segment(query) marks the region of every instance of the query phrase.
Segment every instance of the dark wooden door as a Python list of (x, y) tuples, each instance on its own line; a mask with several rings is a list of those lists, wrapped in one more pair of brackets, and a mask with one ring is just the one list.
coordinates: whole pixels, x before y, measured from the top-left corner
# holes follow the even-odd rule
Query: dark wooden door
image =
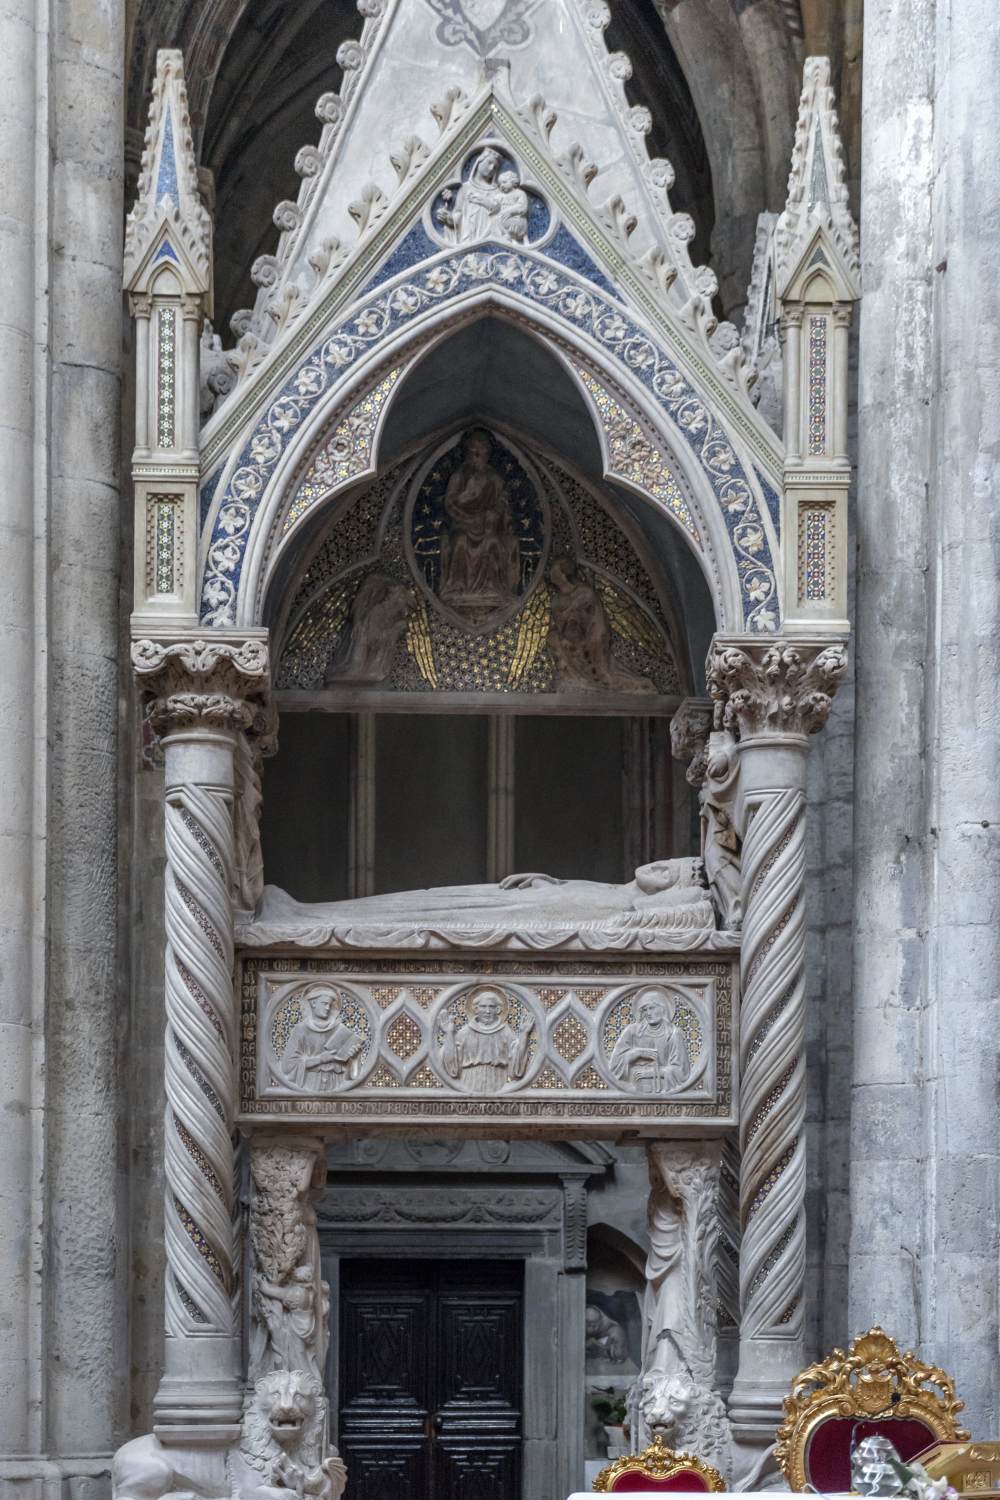
[(520, 1500), (521, 1439), (522, 1267), (518, 1262), (346, 1261), (341, 1266), (340, 1380), (339, 1448), (350, 1472), (345, 1500)]

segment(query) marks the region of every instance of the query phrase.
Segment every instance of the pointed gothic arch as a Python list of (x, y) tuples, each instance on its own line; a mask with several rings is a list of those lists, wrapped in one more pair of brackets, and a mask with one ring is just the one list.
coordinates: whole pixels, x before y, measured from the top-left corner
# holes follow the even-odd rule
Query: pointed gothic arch
[[(774, 519), (749, 476), (753, 471), (686, 384), (678, 388), (679, 371), (661, 350), (661, 388), (671, 390), (674, 433), (664, 432), (663, 405), (623, 359), (612, 360), (577, 323), (499, 283), (479, 286), (443, 316), (433, 306), (388, 346), (365, 349), (350, 382), (333, 382), (310, 403), (283, 395), (262, 415), (216, 485), (203, 534), (205, 619), (220, 624), (216, 597), (232, 623), (260, 623), (263, 599), (273, 570), (314, 504), (325, 504), (379, 466), (378, 437), (398, 392), (423, 358), (470, 321), (492, 314), (508, 318), (545, 347), (560, 364), (589, 412), (603, 456), (605, 477), (621, 483), (662, 512), (683, 536), (710, 588), (718, 629), (739, 629), (776, 601), (777, 582), (773, 574)], [(328, 492), (296, 505), (296, 491), (312, 457), (340, 427), (351, 428), (356, 447)], [(326, 339), (300, 368), (299, 378), (310, 385), (321, 366)], [(695, 425), (694, 442), (684, 440), (685, 422)], [(764, 543), (754, 551), (751, 531), (760, 534)], [(776, 612), (770, 621), (757, 629), (776, 628)], [(280, 430), (294, 414), (297, 418), (285, 434)]]

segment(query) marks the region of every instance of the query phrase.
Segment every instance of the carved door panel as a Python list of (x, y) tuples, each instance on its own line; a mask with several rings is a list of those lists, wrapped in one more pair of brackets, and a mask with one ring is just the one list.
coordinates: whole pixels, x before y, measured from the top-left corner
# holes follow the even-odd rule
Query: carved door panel
[(340, 1449), (350, 1472), (345, 1500), (519, 1500), (521, 1457), (521, 1266), (512, 1263), (438, 1262), (376, 1263), (344, 1262), (342, 1270)]

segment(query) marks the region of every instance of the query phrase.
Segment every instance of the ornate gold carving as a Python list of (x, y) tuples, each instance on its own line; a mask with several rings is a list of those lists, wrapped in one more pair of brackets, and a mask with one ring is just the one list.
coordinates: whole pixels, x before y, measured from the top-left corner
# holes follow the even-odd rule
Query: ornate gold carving
[(811, 1436), (822, 1423), (834, 1417), (853, 1417), (861, 1419), (910, 1418), (924, 1422), (937, 1438), (946, 1442), (968, 1439), (969, 1433), (958, 1425), (957, 1416), (965, 1404), (956, 1396), (953, 1382), (942, 1369), (922, 1363), (910, 1352), (901, 1353), (894, 1340), (877, 1326), (853, 1340), (847, 1354), (836, 1347), (828, 1358), (807, 1367), (795, 1381), (790, 1395), (784, 1399), (784, 1420), (776, 1435), (775, 1458), (792, 1491), (807, 1489), (806, 1453)]
[(725, 1492), (726, 1485), (719, 1470), (691, 1454), (675, 1451), (665, 1447), (661, 1435), (657, 1434), (652, 1443), (638, 1455), (625, 1455), (600, 1471), (593, 1481), (594, 1492), (610, 1492), (619, 1478), (626, 1474), (639, 1474), (646, 1478), (665, 1481), (685, 1472), (695, 1472), (704, 1482), (710, 1492)]

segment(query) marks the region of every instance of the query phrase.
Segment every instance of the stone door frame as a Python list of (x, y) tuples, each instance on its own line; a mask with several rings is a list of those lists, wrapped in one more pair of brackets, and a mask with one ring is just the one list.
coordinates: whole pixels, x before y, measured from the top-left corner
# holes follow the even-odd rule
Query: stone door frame
[[(357, 1182), (358, 1169), (332, 1164), (325, 1193), (316, 1204), (323, 1277), (330, 1286), (330, 1350), (326, 1380), (331, 1396), (331, 1441), (337, 1443), (339, 1370), (340, 1264), (344, 1258), (433, 1259), (510, 1259), (524, 1262), (522, 1494), (541, 1500), (555, 1500), (579, 1487), (584, 1470), (583, 1376), (585, 1361), (586, 1257), (586, 1179), (603, 1171), (603, 1163), (512, 1163), (487, 1165), (461, 1182), (438, 1168), (397, 1163), (367, 1169), (365, 1182)], [(337, 1222), (335, 1207), (349, 1193), (369, 1196), (377, 1212), (366, 1224)], [(440, 1193), (442, 1214), (423, 1216), (419, 1225), (385, 1222), (399, 1217), (397, 1209)], [(486, 1201), (505, 1195), (510, 1206), (508, 1222), (464, 1223), (484, 1213)], [(516, 1198), (525, 1193), (526, 1216), (537, 1216), (537, 1222), (518, 1222)], [(532, 1317), (531, 1309), (545, 1308), (545, 1318)]]

